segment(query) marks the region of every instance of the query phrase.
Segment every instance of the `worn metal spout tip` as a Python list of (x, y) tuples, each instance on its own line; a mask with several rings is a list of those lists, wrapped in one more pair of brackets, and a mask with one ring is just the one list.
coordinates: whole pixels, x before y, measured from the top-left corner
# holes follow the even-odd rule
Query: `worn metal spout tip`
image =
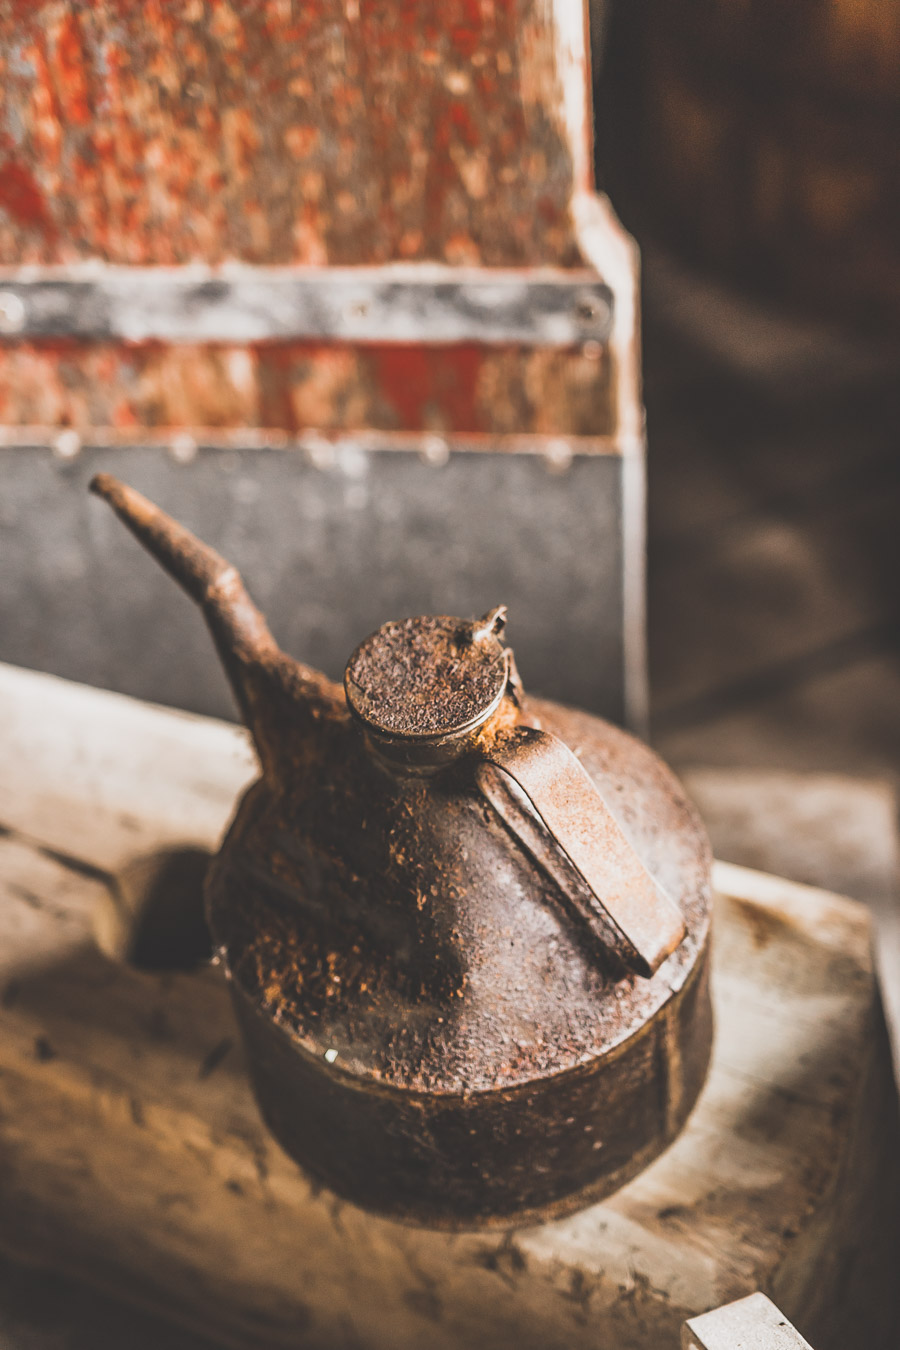
[[(89, 482), (89, 491), (105, 500), (133, 533), (182, 584), (186, 585), (184, 571), (197, 571), (196, 567), (190, 567), (188, 555), (193, 551), (215, 559), (225, 567), (225, 563), (135, 489), (108, 473), (98, 473)], [(183, 558), (185, 567), (173, 568), (172, 563)]]
[(112, 475), (105, 473), (98, 473), (91, 478), (88, 490), (94, 494), (109, 500), (115, 495), (117, 490), (125, 486)]
[(133, 528), (142, 521), (149, 521), (162, 515), (155, 506), (134, 489), (111, 474), (99, 473), (92, 477), (88, 486), (90, 492), (106, 501), (123, 520)]
[(129, 529), (144, 546), (195, 601), (202, 604), (209, 599), (211, 590), (224, 574), (234, 572), (229, 564), (139, 492), (108, 473), (99, 473), (90, 480), (89, 490), (106, 501)]

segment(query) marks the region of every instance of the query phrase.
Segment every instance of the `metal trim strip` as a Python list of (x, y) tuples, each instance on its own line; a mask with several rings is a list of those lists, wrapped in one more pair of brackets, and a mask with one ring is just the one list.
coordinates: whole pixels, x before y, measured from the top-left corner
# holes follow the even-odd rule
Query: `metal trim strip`
[(198, 266), (168, 268), (116, 266), (99, 263), (70, 267), (28, 267), (0, 270), (0, 337), (9, 340), (60, 338), (96, 340), (239, 343), (312, 338), (349, 342), (525, 344), (559, 348), (607, 341), (613, 324), (613, 293), (593, 270), (457, 268), (434, 264), (372, 267), (272, 268), (235, 265), (214, 269)]

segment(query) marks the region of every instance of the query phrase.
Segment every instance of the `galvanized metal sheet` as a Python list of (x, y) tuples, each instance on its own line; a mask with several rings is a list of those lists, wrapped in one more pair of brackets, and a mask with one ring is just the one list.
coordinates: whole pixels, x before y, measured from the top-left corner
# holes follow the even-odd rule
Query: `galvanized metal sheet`
[(612, 323), (612, 292), (591, 271), (560, 272), (448, 268), (426, 264), (420, 267), (350, 268), (179, 268), (101, 267), (76, 269), (30, 268), (0, 274), (0, 334), (22, 338), (62, 337), (97, 340), (196, 342), (243, 342), (312, 337), (354, 342), (523, 342), (555, 347), (606, 340)]
[[(635, 644), (626, 671), (625, 572), (628, 522), (640, 514), (640, 484), (628, 461), (615, 454), (578, 454), (555, 440), (556, 454), (487, 453), (443, 447), (440, 455), (388, 448), (366, 449), (365, 441), (347, 437), (307, 449), (201, 449), (189, 463), (179, 465), (160, 447), (89, 448), (66, 460), (45, 447), (0, 448), (2, 567), (0, 571), (0, 659), (197, 711), (233, 717), (231, 699), (195, 610), (152, 565), (102, 504), (87, 495), (87, 484), (94, 471), (111, 471), (161, 504), (238, 565), (283, 646), (337, 678), (358, 641), (385, 621), (419, 613), (482, 614), (500, 601), (509, 605), (509, 637), (529, 689), (622, 720), (642, 701), (643, 668)], [(640, 555), (633, 552), (626, 565), (640, 574)], [(629, 614), (631, 631), (641, 616)]]

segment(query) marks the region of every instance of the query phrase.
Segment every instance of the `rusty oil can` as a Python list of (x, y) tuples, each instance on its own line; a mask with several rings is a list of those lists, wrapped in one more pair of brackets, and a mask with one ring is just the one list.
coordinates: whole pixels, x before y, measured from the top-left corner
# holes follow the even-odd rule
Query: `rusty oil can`
[(280, 1145), (315, 1179), (363, 1207), (412, 1223), (447, 1228), (502, 1226), (555, 1216), (604, 1196), (648, 1164), (679, 1132), (704, 1082), (713, 1034), (708, 981), (711, 859), (703, 830), (673, 776), (648, 748), (592, 715), (525, 697), (510, 649), (501, 640), (506, 615), (502, 605), (477, 621), (430, 615), (387, 624), (360, 644), (347, 665), (343, 688), (280, 651), (233, 567), (131, 489), (102, 474), (91, 485), (201, 607), (258, 752), (262, 775), (245, 795), (207, 879), (207, 913), (217, 951), (228, 975), (261, 1111)]

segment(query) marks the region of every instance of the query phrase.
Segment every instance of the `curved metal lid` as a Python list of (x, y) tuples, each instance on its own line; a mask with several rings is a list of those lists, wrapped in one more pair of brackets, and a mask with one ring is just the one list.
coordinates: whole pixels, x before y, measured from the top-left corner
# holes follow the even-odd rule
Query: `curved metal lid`
[(505, 624), (506, 610), (501, 605), (476, 622), (445, 616), (424, 616), (386, 624), (362, 642), (348, 662), (343, 683), (350, 710), (381, 743), (422, 749), (468, 739), (497, 710), (508, 683), (508, 655), (498, 636)]

